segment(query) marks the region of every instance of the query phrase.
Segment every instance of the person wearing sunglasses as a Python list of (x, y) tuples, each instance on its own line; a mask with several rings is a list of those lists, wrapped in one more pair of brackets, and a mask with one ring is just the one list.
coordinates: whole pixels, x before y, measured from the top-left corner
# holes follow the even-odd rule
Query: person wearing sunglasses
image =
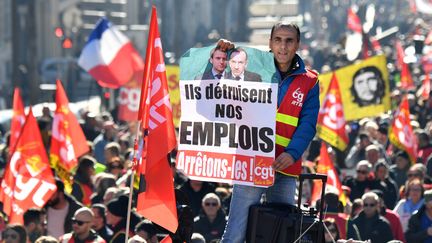
[(344, 184), (350, 188), (351, 188), (350, 199), (350, 201), (354, 201), (355, 199), (360, 198), (364, 193), (366, 191), (372, 188), (373, 186), (373, 182), (370, 177), (369, 178), (372, 169), (372, 165), (366, 160), (362, 160), (357, 163), (356, 170), (356, 176), (347, 178)]
[(62, 243), (106, 243), (106, 241), (95, 232), (92, 228), (92, 224), (94, 217), (93, 211), (86, 207), (82, 207), (76, 211), (72, 220), (72, 232), (63, 235), (58, 239)]
[(224, 231), (225, 226), (226, 222), (226, 213), (222, 210), (220, 198), (214, 193), (207, 193), (202, 200), (202, 213), (194, 219), (194, 232), (198, 233), (203, 235), (207, 242), (217, 239), (221, 238)]
[(15, 224), (8, 224), (4, 230), (1, 235), (2, 237), (1, 242), (4, 243), (27, 243), (27, 235), (25, 227), (21, 225)]
[(394, 239), (390, 224), (384, 217), (379, 214), (379, 198), (377, 194), (373, 192), (367, 192), (362, 196), (363, 206), (363, 210), (357, 217), (353, 219), (354, 224), (356, 225), (358, 229), (360, 234), (361, 240), (370, 240), (374, 243), (385, 243)]
[(428, 190), (424, 192), (424, 202), (419, 210), (415, 212), (409, 220), (408, 227), (407, 231), (405, 235), (408, 242), (432, 242), (432, 190)]

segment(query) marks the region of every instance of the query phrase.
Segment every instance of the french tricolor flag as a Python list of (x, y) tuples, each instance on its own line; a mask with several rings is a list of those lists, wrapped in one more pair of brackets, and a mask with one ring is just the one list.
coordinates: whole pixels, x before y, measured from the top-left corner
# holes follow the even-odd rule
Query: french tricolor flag
[(92, 32), (78, 60), (78, 64), (94, 78), (95, 78), (102, 87), (111, 88), (118, 88), (133, 79), (135, 74), (143, 71), (144, 65), (142, 58), (133, 46), (129, 39), (122, 33), (110, 22), (106, 18), (101, 18)]

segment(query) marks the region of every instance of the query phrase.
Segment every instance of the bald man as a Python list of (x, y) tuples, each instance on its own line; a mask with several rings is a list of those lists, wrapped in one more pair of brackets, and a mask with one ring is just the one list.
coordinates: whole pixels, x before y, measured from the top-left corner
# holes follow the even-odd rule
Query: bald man
[(92, 228), (92, 222), (94, 218), (94, 214), (92, 210), (86, 207), (82, 207), (76, 211), (72, 220), (72, 232), (63, 235), (59, 238), (60, 242), (65, 243), (88, 243), (92, 242), (97, 243), (106, 243), (106, 241), (95, 232)]

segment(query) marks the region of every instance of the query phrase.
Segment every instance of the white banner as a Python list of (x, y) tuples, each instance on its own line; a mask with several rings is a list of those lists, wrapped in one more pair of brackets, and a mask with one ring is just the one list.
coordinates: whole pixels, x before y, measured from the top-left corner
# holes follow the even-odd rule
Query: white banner
[(221, 80), (208, 80), (180, 81), (181, 111), (181, 117), (179, 127), (179, 144), (177, 158), (177, 168), (182, 171), (193, 180), (198, 180), (267, 187), (273, 184), (274, 172), (270, 165), (274, 162), (275, 146), (275, 134), (277, 98), (277, 83), (248, 82), (223, 79)]

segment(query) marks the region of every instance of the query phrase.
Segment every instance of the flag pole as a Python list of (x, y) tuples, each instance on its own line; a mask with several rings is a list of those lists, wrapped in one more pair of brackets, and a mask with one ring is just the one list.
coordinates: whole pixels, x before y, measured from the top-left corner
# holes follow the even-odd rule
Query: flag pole
[[(139, 147), (139, 143), (138, 143), (140, 136), (141, 120), (138, 120), (138, 121), (134, 143), (133, 157), (132, 162), (132, 168), (128, 169), (131, 170), (129, 190), (129, 196), (127, 212), (126, 232), (125, 233), (125, 243), (129, 242), (128, 241), (129, 234), (130, 224), (132, 205), (132, 200), (134, 185), (135, 170), (138, 170), (140, 165), (141, 158), (137, 159), (138, 151)], [(144, 144), (143, 147), (145, 146)]]

